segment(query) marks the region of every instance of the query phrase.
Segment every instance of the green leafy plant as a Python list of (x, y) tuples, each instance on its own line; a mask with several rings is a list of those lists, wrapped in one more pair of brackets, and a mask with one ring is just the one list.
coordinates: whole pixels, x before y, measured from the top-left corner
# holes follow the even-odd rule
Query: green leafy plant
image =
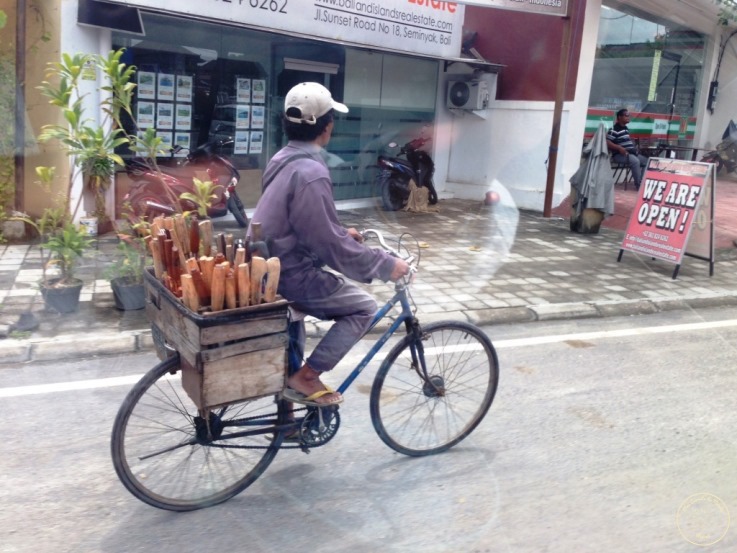
[(215, 191), (222, 185), (215, 185), (212, 181), (206, 180), (204, 181), (197, 178), (193, 178), (194, 188), (194, 192), (185, 192), (179, 195), (181, 199), (194, 203), (197, 207), (197, 212), (199, 216), (203, 218), (207, 217), (207, 210), (211, 207), (212, 203), (218, 197)]
[(92, 241), (84, 227), (79, 226), (67, 221), (62, 227), (54, 230), (45, 241), (45, 247), (49, 252), (49, 260), (48, 265), (58, 267), (60, 275), (59, 286), (75, 284), (75, 269), (85, 250), (91, 246)]
[[(156, 173), (161, 177), (161, 171), (156, 159), (167, 154), (163, 146), (163, 139), (156, 134), (156, 130), (152, 128), (148, 128), (138, 133), (134, 136), (129, 136), (130, 140), (129, 146), (131, 151), (135, 153), (141, 161), (147, 165), (149, 169)], [(182, 212), (178, 196), (168, 187), (162, 187), (168, 198), (168, 205), (170, 205), (178, 212)], [(132, 209), (128, 209), (127, 217), (131, 220), (138, 220), (133, 213)]]
[(737, 0), (713, 0), (719, 7), (718, 20), (721, 25), (727, 26), (733, 23), (737, 22)]
[[(34, 218), (24, 215), (11, 217), (10, 220), (20, 220), (34, 228), (40, 239), (40, 252), (42, 264), (42, 284), (49, 285), (52, 280), (56, 280), (57, 287), (74, 284), (76, 280), (75, 269), (85, 250), (91, 246), (92, 240), (88, 235), (85, 228), (73, 224), (63, 195), (56, 198), (56, 203), (54, 207), (45, 208), (41, 216)], [(36, 167), (36, 173), (43, 188), (48, 189), (55, 173), (54, 168), (44, 167)], [(47, 270), (52, 267), (57, 267), (59, 276), (48, 277)]]
[[(115, 166), (124, 164), (123, 159), (114, 151), (120, 146), (131, 143), (131, 138), (124, 130), (121, 121), (122, 114), (127, 113), (132, 117), (131, 105), (135, 83), (131, 81), (136, 69), (119, 61), (125, 51), (121, 49), (104, 55), (79, 54), (63, 54), (61, 61), (48, 64), (47, 79), (38, 88), (51, 104), (61, 110), (64, 123), (59, 125), (45, 125), (39, 137), (41, 141), (56, 140), (70, 159), (71, 168), (68, 180), (66, 198), (70, 197), (73, 184), (81, 173), (85, 176), (87, 189), (94, 195), (95, 215), (102, 220), (106, 217), (104, 195), (114, 173)], [(84, 114), (85, 95), (81, 91), (81, 83), (84, 73), (90, 66), (102, 72), (106, 84), (100, 89), (103, 93), (100, 107), (105, 116), (101, 123), (96, 124)], [(82, 198), (73, 209), (67, 207), (73, 219), (77, 215)]]
[(120, 241), (117, 247), (117, 254), (112, 264), (105, 270), (104, 277), (110, 280), (120, 278), (124, 280), (126, 284), (142, 284), (144, 271), (149, 258), (149, 252), (147, 244), (147, 240), (151, 233), (150, 222), (143, 220), (138, 220), (134, 223), (129, 223), (123, 228), (119, 228), (117, 234)]
[(122, 238), (117, 247), (118, 254), (112, 264), (106, 268), (104, 275), (108, 280), (119, 279), (124, 280), (126, 284), (139, 284), (143, 282), (143, 275), (146, 263), (145, 247), (145, 243), (142, 238), (136, 238), (131, 241)]

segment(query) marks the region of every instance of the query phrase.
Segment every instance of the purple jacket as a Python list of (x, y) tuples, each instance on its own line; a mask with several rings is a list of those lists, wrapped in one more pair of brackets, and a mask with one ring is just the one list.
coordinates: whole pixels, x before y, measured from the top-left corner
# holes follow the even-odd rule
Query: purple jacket
[[(274, 156), (266, 167), (263, 177), (268, 186), (261, 196), (251, 221), (261, 223), (263, 238), (269, 242), (270, 255), (279, 257), (281, 264), (279, 293), (287, 299), (298, 304), (301, 298), (322, 296), (336, 290), (340, 281), (335, 275), (318, 267), (317, 259), (329, 267), (356, 281), (367, 283), (376, 278), (388, 282), (395, 260), (386, 252), (369, 248), (355, 241), (338, 220), (332, 193), (332, 186), (328, 169), (320, 155), (320, 147), (310, 143), (292, 141)], [(287, 161), (295, 155), (310, 156)]]

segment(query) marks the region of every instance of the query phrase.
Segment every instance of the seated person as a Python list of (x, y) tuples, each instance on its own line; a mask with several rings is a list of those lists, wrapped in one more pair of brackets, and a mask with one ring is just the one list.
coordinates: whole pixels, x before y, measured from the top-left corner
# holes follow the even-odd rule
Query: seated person
[(636, 146), (630, 136), (627, 125), (630, 121), (630, 115), (627, 109), (619, 109), (616, 114), (616, 121), (612, 129), (607, 132), (607, 145), (609, 149), (613, 153), (612, 160), (617, 163), (628, 165), (633, 177), (635, 188), (639, 190), (643, 173), (643, 169), (647, 163), (647, 158), (640, 154)]

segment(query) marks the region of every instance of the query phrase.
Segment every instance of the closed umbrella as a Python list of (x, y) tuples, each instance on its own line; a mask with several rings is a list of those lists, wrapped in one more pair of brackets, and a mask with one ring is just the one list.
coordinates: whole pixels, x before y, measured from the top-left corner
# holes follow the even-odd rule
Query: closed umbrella
[(604, 124), (600, 123), (598, 128), (593, 137), (585, 147), (583, 153), (585, 160), (569, 181), (577, 193), (575, 208), (578, 217), (585, 208), (598, 209), (606, 215), (614, 214), (614, 182), (606, 140), (606, 130)]

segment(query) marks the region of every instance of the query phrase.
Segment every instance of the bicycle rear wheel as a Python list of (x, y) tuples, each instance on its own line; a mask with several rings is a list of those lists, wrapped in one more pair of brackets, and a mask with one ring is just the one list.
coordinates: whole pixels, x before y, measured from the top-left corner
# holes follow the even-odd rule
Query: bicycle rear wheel
[[(467, 437), (483, 419), (493, 401), (498, 383), (498, 363), (495, 351), (488, 337), (474, 325), (457, 321), (443, 321), (423, 326), (419, 345), (412, 335), (405, 336), (390, 352), (380, 368), (373, 383), (370, 399), (371, 418), (375, 429), (382, 441), (398, 452), (412, 456), (423, 456), (445, 451)], [(429, 382), (425, 380), (419, 363), (419, 355), (424, 356)]]
[[(197, 408), (182, 388), (179, 359), (178, 354), (164, 361), (149, 371), (130, 391), (117, 414), (112, 431), (111, 450), (114, 467), (122, 483), (137, 498), (155, 507), (176, 511), (189, 511), (218, 504), (236, 495), (256, 480), (273, 460), (283, 439), (283, 433), (272, 431), (276, 422), (284, 417), (284, 403), (273, 396), (238, 403), (210, 412), (209, 422), (200, 417)], [(232, 434), (252, 430), (252, 435), (237, 437)], [(240, 421), (240, 425), (229, 425), (235, 419)]]

